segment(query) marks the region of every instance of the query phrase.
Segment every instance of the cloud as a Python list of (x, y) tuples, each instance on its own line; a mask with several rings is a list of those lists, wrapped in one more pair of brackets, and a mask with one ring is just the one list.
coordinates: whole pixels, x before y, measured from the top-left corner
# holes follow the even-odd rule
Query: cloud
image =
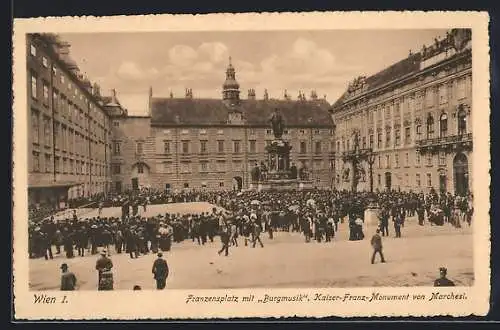
[(224, 44), (220, 42), (211, 42), (209, 43), (202, 43), (198, 48), (200, 55), (207, 56), (210, 61), (214, 63), (220, 63), (228, 59), (229, 54), (228, 47)]
[(190, 65), (197, 59), (198, 55), (197, 51), (190, 47), (185, 45), (176, 45), (169, 50), (169, 59), (171, 64), (182, 67), (186, 67)]
[(322, 48), (312, 41), (303, 38), (299, 38), (291, 45), (290, 49), (279, 55), (274, 54), (261, 61), (261, 67), (264, 72), (271, 72), (286, 76), (306, 74), (310, 74), (316, 76), (321, 76), (335, 72), (341, 69), (341, 65), (336, 60), (334, 55), (326, 49)]
[(141, 79), (143, 76), (143, 72), (139, 68), (136, 63), (127, 61), (123, 62), (122, 62), (117, 71), (117, 75), (123, 78), (128, 79)]
[[(242, 97), (246, 98), (246, 89), (255, 88), (258, 98), (262, 97), (266, 88), (271, 98), (283, 98), (284, 90), (296, 100), (299, 90), (305, 93), (308, 98), (312, 89), (316, 90), (320, 98), (327, 93), (328, 99), (331, 103), (344, 92), (347, 82), (357, 75), (361, 71), (359, 67), (355, 67), (338, 61), (332, 52), (311, 40), (300, 37), (279, 51), (252, 63), (238, 58), (233, 58), (233, 65), (236, 70), (236, 78), (240, 84)], [(171, 47), (167, 53), (166, 63), (160, 68), (144, 68), (133, 62), (128, 61), (122, 62), (116, 72), (116, 76), (127, 81), (125, 88), (130, 94), (148, 84), (153, 86), (154, 95), (161, 96), (166, 96), (172, 91), (175, 97), (183, 97), (185, 88), (192, 88), (195, 97), (207, 97), (220, 98), (221, 92), (221, 86), (224, 80), (226, 64), (230, 51), (228, 46), (221, 42), (207, 42), (192, 46), (178, 44)], [(132, 111), (141, 111), (144, 107), (140, 100), (145, 96), (133, 95), (123, 102)]]
[(125, 61), (121, 63), (116, 71), (116, 75), (120, 78), (127, 80), (136, 81), (150, 80), (153, 79), (161, 73), (154, 67), (146, 69), (141, 68), (139, 65), (134, 62), (130, 61)]

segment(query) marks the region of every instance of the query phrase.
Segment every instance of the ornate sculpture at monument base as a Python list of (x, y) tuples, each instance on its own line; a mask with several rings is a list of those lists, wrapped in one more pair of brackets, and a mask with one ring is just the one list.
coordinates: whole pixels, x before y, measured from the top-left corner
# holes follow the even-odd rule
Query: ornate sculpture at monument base
[(266, 147), (267, 155), (266, 164), (267, 162), (266, 172), (259, 176), (258, 180), (254, 180), (251, 186), (251, 189), (261, 191), (275, 190), (279, 191), (288, 190), (293, 190), (312, 189), (312, 183), (308, 180), (299, 180), (297, 177), (297, 170), (291, 168), (290, 157), (290, 153), (291, 147), (288, 142), (281, 139), (275, 139)]
[(266, 162), (261, 162), (260, 167), (256, 164), (252, 171), (252, 182), (249, 189), (261, 191), (262, 190), (293, 190), (308, 189), (312, 188), (312, 183), (303, 174), (307, 171), (301, 171), (300, 180), (297, 179), (297, 168), (290, 165), (290, 151), (292, 148), (287, 141), (281, 139), (284, 132), (284, 119), (277, 107), (269, 119), (275, 139), (266, 147), (267, 157)]

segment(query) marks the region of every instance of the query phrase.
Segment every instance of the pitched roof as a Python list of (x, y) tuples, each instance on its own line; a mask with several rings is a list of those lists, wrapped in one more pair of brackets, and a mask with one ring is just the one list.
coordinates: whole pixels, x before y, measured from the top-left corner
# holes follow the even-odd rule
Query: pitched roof
[(374, 89), (399, 78), (401, 78), (409, 74), (415, 73), (420, 70), (420, 65), (421, 57), (420, 53), (416, 53), (400, 61), (377, 73), (367, 78), (366, 82), (368, 85), (368, 90)]
[[(366, 78), (366, 87), (365, 92), (368, 92), (391, 82), (404, 77), (408, 75), (414, 74), (420, 71), (420, 65), (422, 58), (421, 53), (415, 53), (400, 61), (371, 76)], [(334, 108), (343, 104), (348, 95), (346, 91), (338, 100), (334, 102), (333, 107)]]
[[(275, 108), (279, 108), (285, 121), (285, 125), (292, 126), (330, 126), (332, 123), (331, 117), (328, 111), (330, 106), (326, 100), (293, 101), (291, 100), (241, 100), (239, 105), (233, 109), (242, 112), (244, 117), (249, 125), (264, 126), (268, 126), (268, 119), (274, 111)], [(216, 99), (165, 98), (152, 98), (151, 118), (152, 124), (161, 125), (216, 125), (225, 124), (228, 118), (228, 114), (231, 110), (222, 100)]]

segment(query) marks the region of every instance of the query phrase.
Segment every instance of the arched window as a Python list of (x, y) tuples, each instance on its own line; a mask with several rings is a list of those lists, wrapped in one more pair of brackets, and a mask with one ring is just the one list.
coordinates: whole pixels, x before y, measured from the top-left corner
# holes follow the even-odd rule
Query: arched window
[(137, 171), (139, 174), (143, 174), (144, 173), (144, 169), (143, 164), (141, 164), (141, 163), (137, 165)]
[(427, 139), (432, 138), (432, 137), (434, 133), (434, 119), (432, 115), (430, 113), (429, 115), (426, 122), (427, 126)]
[(447, 116), (444, 112), (443, 114), (441, 114), (440, 119), (439, 126), (440, 124), (439, 130), (440, 128), (440, 137), (445, 137), (447, 134)]
[(458, 113), (458, 135), (461, 135), (466, 134), (467, 125), (466, 118), (466, 112), (462, 109), (460, 109)]

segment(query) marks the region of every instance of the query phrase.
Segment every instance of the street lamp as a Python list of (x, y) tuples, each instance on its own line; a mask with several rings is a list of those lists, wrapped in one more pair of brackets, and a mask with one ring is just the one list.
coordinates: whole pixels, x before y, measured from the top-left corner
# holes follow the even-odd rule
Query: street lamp
[(370, 192), (373, 193), (373, 164), (375, 160), (375, 154), (371, 148), (368, 155), (367, 161), (369, 165), (370, 177)]

